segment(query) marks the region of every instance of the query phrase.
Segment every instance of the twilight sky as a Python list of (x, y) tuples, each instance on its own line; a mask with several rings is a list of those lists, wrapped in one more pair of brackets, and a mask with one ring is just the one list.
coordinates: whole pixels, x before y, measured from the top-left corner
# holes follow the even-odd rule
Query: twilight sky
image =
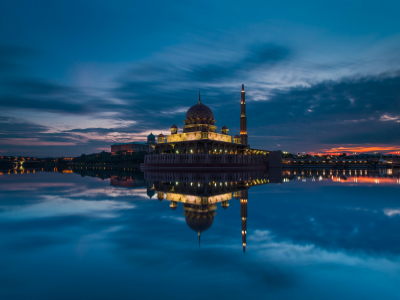
[(181, 131), (187, 109), (198, 101), (198, 88), (202, 94), (202, 102), (212, 108), (219, 130), (225, 124), (235, 136), (239, 131), (241, 83), (245, 84), (250, 146), (257, 148), (278, 149), (292, 152), (311, 151), (333, 151), (337, 148), (360, 151), (380, 149), (384, 152), (400, 151), (400, 42), (399, 1), (336, 1), (328, 3), (321, 1), (158, 1), (3, 1), (0, 5), (0, 155), (73, 156), (107, 150), (116, 142), (144, 141), (149, 133), (169, 132), (171, 125), (176, 124)]

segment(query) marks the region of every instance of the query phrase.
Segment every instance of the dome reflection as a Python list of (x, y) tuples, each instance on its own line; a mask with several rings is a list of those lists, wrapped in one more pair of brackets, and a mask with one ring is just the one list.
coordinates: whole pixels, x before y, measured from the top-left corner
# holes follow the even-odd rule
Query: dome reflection
[(219, 204), (224, 210), (229, 208), (229, 202), (235, 199), (240, 201), (240, 212), (243, 253), (246, 248), (247, 224), (247, 212), (248, 190), (253, 186), (282, 182), (282, 172), (279, 171), (276, 175), (264, 171), (242, 172), (211, 173), (195, 172), (191, 173), (181, 172), (163, 172), (157, 171), (144, 173), (144, 180), (136, 181), (130, 178), (112, 176), (111, 185), (136, 188), (141, 184), (145, 183), (148, 197), (151, 199), (154, 195), (160, 202), (165, 200), (170, 202), (170, 208), (174, 211), (181, 205), (187, 226), (197, 234), (199, 238), (199, 247), (201, 235), (212, 227), (215, 218), (217, 214), (216, 212)]
[[(261, 185), (270, 183), (269, 174), (265, 172), (256, 172), (218, 173), (189, 173), (145, 172), (145, 179), (149, 185), (158, 195), (162, 194), (162, 198), (170, 202), (170, 206), (172, 210), (176, 209), (181, 202), (187, 226), (198, 234), (199, 238), (199, 247), (201, 234), (211, 228), (216, 214), (217, 204), (220, 204), (223, 209), (227, 209), (232, 199), (240, 200), (240, 210), (243, 252), (245, 252), (246, 246), (247, 224), (247, 212), (248, 190), (251, 186)], [(274, 180), (277, 180), (275, 175)]]

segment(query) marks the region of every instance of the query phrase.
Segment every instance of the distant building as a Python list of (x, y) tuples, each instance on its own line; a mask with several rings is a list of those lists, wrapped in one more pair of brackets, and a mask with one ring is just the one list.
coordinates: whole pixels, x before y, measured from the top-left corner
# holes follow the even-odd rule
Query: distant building
[(147, 142), (145, 143), (141, 142), (121, 143), (111, 145), (111, 154), (115, 155), (116, 154), (120, 151), (124, 154), (131, 154), (134, 152), (138, 152), (143, 151), (150, 152), (154, 149), (153, 148), (152, 146), (156, 144), (155, 140), (155, 136), (151, 133), (147, 138)]
[(73, 161), (74, 158), (72, 157), (62, 157), (60, 158), (56, 158), (57, 163), (58, 162), (65, 161)]
[(372, 154), (370, 153), (363, 153), (355, 155), (349, 155), (345, 158), (348, 160), (364, 160), (370, 162), (378, 162), (383, 160), (392, 163), (400, 163), (400, 156), (395, 155), (391, 154), (386, 154), (377, 153), (377, 152)]

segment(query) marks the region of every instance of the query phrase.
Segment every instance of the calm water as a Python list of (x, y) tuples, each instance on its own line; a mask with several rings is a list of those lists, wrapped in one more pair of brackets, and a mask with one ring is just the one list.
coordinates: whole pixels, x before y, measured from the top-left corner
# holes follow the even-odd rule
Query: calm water
[(56, 172), (44, 172), (4, 175), (0, 176), (0, 299), (157, 299), (161, 298), (188, 299), (221, 298), (240, 299), (400, 299), (400, 189), (398, 173), (353, 171), (287, 171), (281, 179), (279, 174), (248, 173), (232, 174), (176, 174), (82, 171), (77, 174), (64, 174)]

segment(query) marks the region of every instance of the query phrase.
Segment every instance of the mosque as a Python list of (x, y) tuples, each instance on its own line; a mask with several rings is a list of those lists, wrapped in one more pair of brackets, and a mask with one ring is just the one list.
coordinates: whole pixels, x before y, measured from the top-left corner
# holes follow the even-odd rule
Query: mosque
[(242, 154), (249, 150), (247, 128), (246, 107), (244, 85), (242, 85), (241, 98), (240, 136), (238, 135), (232, 136), (228, 134), (229, 130), (227, 126), (223, 126), (220, 133), (218, 133), (215, 119), (212, 110), (206, 105), (201, 102), (200, 91), (198, 103), (189, 108), (186, 114), (182, 133), (178, 133), (178, 127), (174, 124), (171, 128), (171, 134), (167, 135), (159, 134), (157, 144), (153, 145), (156, 154), (174, 153), (179, 154)]
[(246, 106), (244, 84), (242, 84), (240, 108), (240, 135), (230, 136), (228, 127), (224, 125), (218, 134), (216, 123), (213, 112), (208, 106), (201, 102), (200, 91), (199, 96), (198, 103), (189, 108), (186, 115), (182, 132), (178, 132), (178, 128), (175, 124), (171, 126), (171, 134), (167, 135), (160, 133), (157, 139), (157, 143), (152, 143), (153, 135), (149, 136), (148, 143), (154, 150), (151, 154), (146, 156), (144, 162), (141, 166), (142, 170), (157, 168), (233, 168), (255, 168), (264, 169), (272, 165), (276, 165), (276, 167), (281, 167), (282, 159), (282, 153), (279, 151), (270, 151), (250, 148), (248, 140), (247, 127)]

